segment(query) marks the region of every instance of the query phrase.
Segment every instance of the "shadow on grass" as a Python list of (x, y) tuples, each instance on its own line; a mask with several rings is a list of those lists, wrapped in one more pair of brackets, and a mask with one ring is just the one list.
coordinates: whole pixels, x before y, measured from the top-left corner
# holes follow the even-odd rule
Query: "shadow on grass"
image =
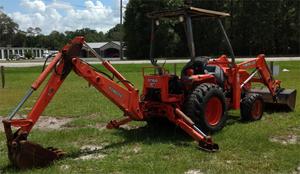
[[(151, 123), (144, 126), (132, 129), (119, 128), (118, 131), (113, 132), (113, 134), (121, 137), (125, 139), (124, 141), (116, 143), (108, 144), (110, 145), (105, 146), (101, 149), (94, 150), (81, 152), (79, 151), (68, 155), (67, 157), (74, 159), (84, 155), (94, 154), (101, 153), (107, 153), (107, 151), (114, 149), (118, 149), (130, 144), (136, 143), (149, 144), (147, 145), (158, 144), (171, 144), (180, 147), (184, 147), (193, 146), (196, 148), (198, 148), (197, 144), (190, 144), (195, 140), (191, 137), (179, 127), (169, 122), (162, 121), (162, 122), (158, 121), (158, 122), (155, 121)], [(235, 124), (243, 124), (239, 117), (235, 116), (228, 116), (228, 122), (226, 126), (231, 126)], [(214, 133), (217, 134), (221, 131)], [(208, 135), (212, 135), (209, 132)]]
[(107, 145), (100, 149), (84, 151), (80, 151), (72, 153), (66, 156), (66, 158), (70, 158), (74, 159), (84, 155), (87, 155), (100, 153), (104, 154), (111, 150), (115, 149), (119, 149), (127, 145), (140, 142), (144, 144), (149, 144), (149, 145), (158, 143), (171, 144), (178, 146), (182, 146), (186, 147), (191, 145), (190, 142), (194, 141), (193, 139), (178, 127), (174, 125), (170, 124), (163, 124), (161, 125), (148, 125), (136, 128), (137, 129), (129, 129), (120, 128), (116, 130), (119, 130), (113, 133), (113, 134), (124, 138), (125, 140), (121, 142), (114, 143)]
[(10, 164), (6, 166), (0, 168), (0, 172), (1, 174), (4, 173), (11, 173), (20, 172), (21, 170), (15, 167)]
[[(101, 149), (94, 150), (81, 152), (81, 151), (76, 152), (68, 155), (67, 158), (72, 158), (74, 159), (84, 155), (94, 154), (101, 153), (107, 153), (107, 151), (114, 149), (118, 149), (122, 147), (130, 144), (137, 143), (148, 144), (148, 145), (164, 143), (165, 144), (172, 144), (179, 147), (195, 146), (196, 149), (199, 146), (191, 144), (194, 140), (185, 132), (179, 127), (169, 122), (163, 121), (159, 121), (157, 122), (155, 121), (151, 123), (141, 127), (130, 129), (120, 128), (116, 130), (119, 130), (112, 133), (125, 139), (124, 141), (110, 144), (105, 146)], [(243, 124), (247, 123), (240, 120), (240, 117), (234, 116), (229, 114), (226, 126), (231, 126), (235, 124)], [(210, 135), (218, 134), (220, 131), (212, 134), (208, 133)]]
[(239, 116), (229, 115), (227, 117), (226, 126), (231, 126), (238, 123), (240, 124), (244, 123), (246, 123), (242, 121)]

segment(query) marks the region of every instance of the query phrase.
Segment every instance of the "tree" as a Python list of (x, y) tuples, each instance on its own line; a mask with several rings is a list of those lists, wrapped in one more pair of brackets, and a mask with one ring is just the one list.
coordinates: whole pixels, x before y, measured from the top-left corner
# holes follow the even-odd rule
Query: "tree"
[(68, 40), (64, 34), (57, 31), (52, 31), (48, 37), (47, 38), (48, 42), (46, 43), (48, 43), (47, 48), (51, 49), (52, 50), (58, 50), (62, 48), (68, 41)]
[(36, 28), (34, 29), (36, 34), (39, 35), (42, 31), (42, 29), (38, 27), (34, 27)]
[(12, 40), (12, 46), (17, 47), (25, 47), (26, 45), (26, 38), (27, 40), (26, 35), (24, 32), (19, 32), (15, 34)]
[[(246, 56), (250, 55), (254, 56), (258, 54), (263, 53), (270, 55), (275, 54), (299, 54), (300, 50), (300, 1), (290, 0), (265, 1), (249, 0), (196, 0), (192, 2), (192, 6), (214, 10), (227, 12), (231, 13), (231, 17), (224, 19), (223, 23), (228, 33), (235, 51), (236, 55), (242, 55)], [(172, 3), (172, 1), (153, 1), (131, 0), (128, 4), (126, 9), (124, 26), (125, 36), (125, 41), (127, 45), (127, 49), (129, 56), (137, 58), (143, 58), (147, 57), (149, 51), (150, 21), (146, 16), (148, 12), (159, 9), (172, 8), (179, 6), (183, 2)], [(226, 48), (224, 38), (216, 20), (210, 20), (202, 19), (193, 23), (194, 31), (194, 38), (197, 56), (204, 55), (213, 56), (217, 56), (221, 54), (229, 54)], [(162, 56), (166, 53), (177, 56), (186, 55), (187, 51), (186, 46), (186, 40), (184, 30), (178, 25), (171, 25), (172, 32), (168, 33), (166, 25), (164, 24), (159, 26), (157, 37), (159, 37), (159, 42), (154, 45), (160, 49), (155, 55)], [(174, 49), (177, 53), (173, 53)]]
[(27, 30), (27, 35), (30, 36), (35, 36), (39, 35), (42, 31), (41, 28), (37, 27), (33, 28), (34, 27), (29, 27)]
[(66, 38), (71, 39), (77, 36), (84, 36), (87, 42), (102, 42), (106, 40), (104, 35), (103, 32), (98, 32), (95, 30), (88, 28), (84, 28), (79, 30), (73, 31), (67, 31), (65, 32), (66, 36)]
[(123, 37), (124, 35), (123, 30), (123, 26), (121, 24), (117, 24), (117, 25), (110, 29), (105, 35), (106, 39), (108, 39), (110, 41), (120, 41)]
[[(124, 31), (124, 40), (127, 47), (127, 53), (129, 58), (134, 58), (143, 59), (147, 57), (149, 52), (150, 44), (151, 20), (147, 17), (147, 13), (157, 10), (168, 8), (175, 8), (183, 4), (181, 0), (169, 0), (151, 1), (135, 0), (131, 0), (127, 5), (125, 14)], [(166, 56), (165, 53), (168, 52), (167, 49), (168, 44), (172, 44), (165, 42), (170, 38), (174, 37), (172, 32), (167, 32), (165, 25), (169, 24), (163, 24), (159, 26), (160, 33), (156, 33), (159, 37), (159, 42), (155, 42), (156, 48), (161, 48), (156, 50), (156, 56)]]
[(12, 43), (12, 39), (14, 36), (18, 31), (18, 24), (14, 22), (11, 18), (4, 13), (5, 12), (0, 11), (0, 42), (0, 46), (5, 47), (3, 46), (11, 45)]

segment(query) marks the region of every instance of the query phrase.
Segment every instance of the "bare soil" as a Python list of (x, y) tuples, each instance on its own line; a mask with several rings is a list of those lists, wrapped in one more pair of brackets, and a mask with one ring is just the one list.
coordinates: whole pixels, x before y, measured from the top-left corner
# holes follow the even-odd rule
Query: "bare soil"
[(296, 170), (291, 173), (293, 174), (300, 174), (300, 165), (295, 169)]
[[(41, 116), (38, 121), (35, 125), (34, 127), (41, 130), (56, 130), (63, 129), (65, 125), (73, 120), (72, 118), (66, 118), (68, 117), (60, 118), (45, 116)], [(0, 126), (0, 132), (3, 132), (4, 130), (3, 126)], [(0, 117), (1, 122), (4, 117)]]
[(201, 170), (197, 169), (191, 169), (193, 170), (189, 170), (184, 173), (185, 174), (204, 174)]
[(281, 143), (279, 144), (285, 145), (296, 144), (300, 143), (300, 137), (298, 135), (292, 134), (290, 134), (288, 135), (273, 136), (268, 139), (272, 142)]
[(76, 160), (87, 160), (98, 159), (102, 159), (107, 155), (100, 152), (100, 150), (102, 150), (105, 146), (105, 144), (103, 144), (99, 146), (95, 145), (85, 145), (80, 148), (80, 151), (84, 154), (82, 155), (77, 158), (74, 159)]

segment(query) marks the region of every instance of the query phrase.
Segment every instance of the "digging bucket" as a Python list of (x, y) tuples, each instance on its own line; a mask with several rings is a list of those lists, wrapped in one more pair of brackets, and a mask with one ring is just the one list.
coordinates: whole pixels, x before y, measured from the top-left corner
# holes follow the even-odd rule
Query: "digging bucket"
[(11, 122), (8, 120), (3, 120), (4, 127), (6, 136), (7, 138), (8, 156), (10, 161), (13, 166), (22, 169), (39, 168), (48, 166), (56, 160), (62, 157), (65, 153), (62, 151), (58, 149), (54, 148), (44, 148), (40, 145), (29, 141), (27, 141), (27, 134), (25, 133), (20, 133), (20, 130), (13, 134), (12, 131), (11, 126)]
[(259, 94), (261, 95), (264, 101), (265, 107), (268, 111), (294, 111), (295, 108), (297, 91), (296, 89), (285, 89), (280, 92), (277, 96), (277, 101), (274, 101), (272, 96), (268, 89), (266, 88), (262, 88), (264, 89), (253, 89), (249, 92)]

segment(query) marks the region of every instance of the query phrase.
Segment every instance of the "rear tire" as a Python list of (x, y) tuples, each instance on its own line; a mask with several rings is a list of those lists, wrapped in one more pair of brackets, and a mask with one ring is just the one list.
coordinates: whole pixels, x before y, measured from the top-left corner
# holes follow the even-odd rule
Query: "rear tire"
[(226, 122), (227, 118), (226, 111), (225, 98), (222, 89), (218, 85), (209, 83), (203, 83), (195, 88), (194, 90), (187, 99), (184, 105), (184, 110), (185, 114), (191, 118), (199, 128), (206, 132), (213, 132), (221, 130), (224, 126)]
[(261, 119), (263, 114), (263, 100), (260, 94), (251, 94), (246, 96), (242, 99), (240, 111), (241, 113), (241, 119), (244, 121), (256, 121)]

